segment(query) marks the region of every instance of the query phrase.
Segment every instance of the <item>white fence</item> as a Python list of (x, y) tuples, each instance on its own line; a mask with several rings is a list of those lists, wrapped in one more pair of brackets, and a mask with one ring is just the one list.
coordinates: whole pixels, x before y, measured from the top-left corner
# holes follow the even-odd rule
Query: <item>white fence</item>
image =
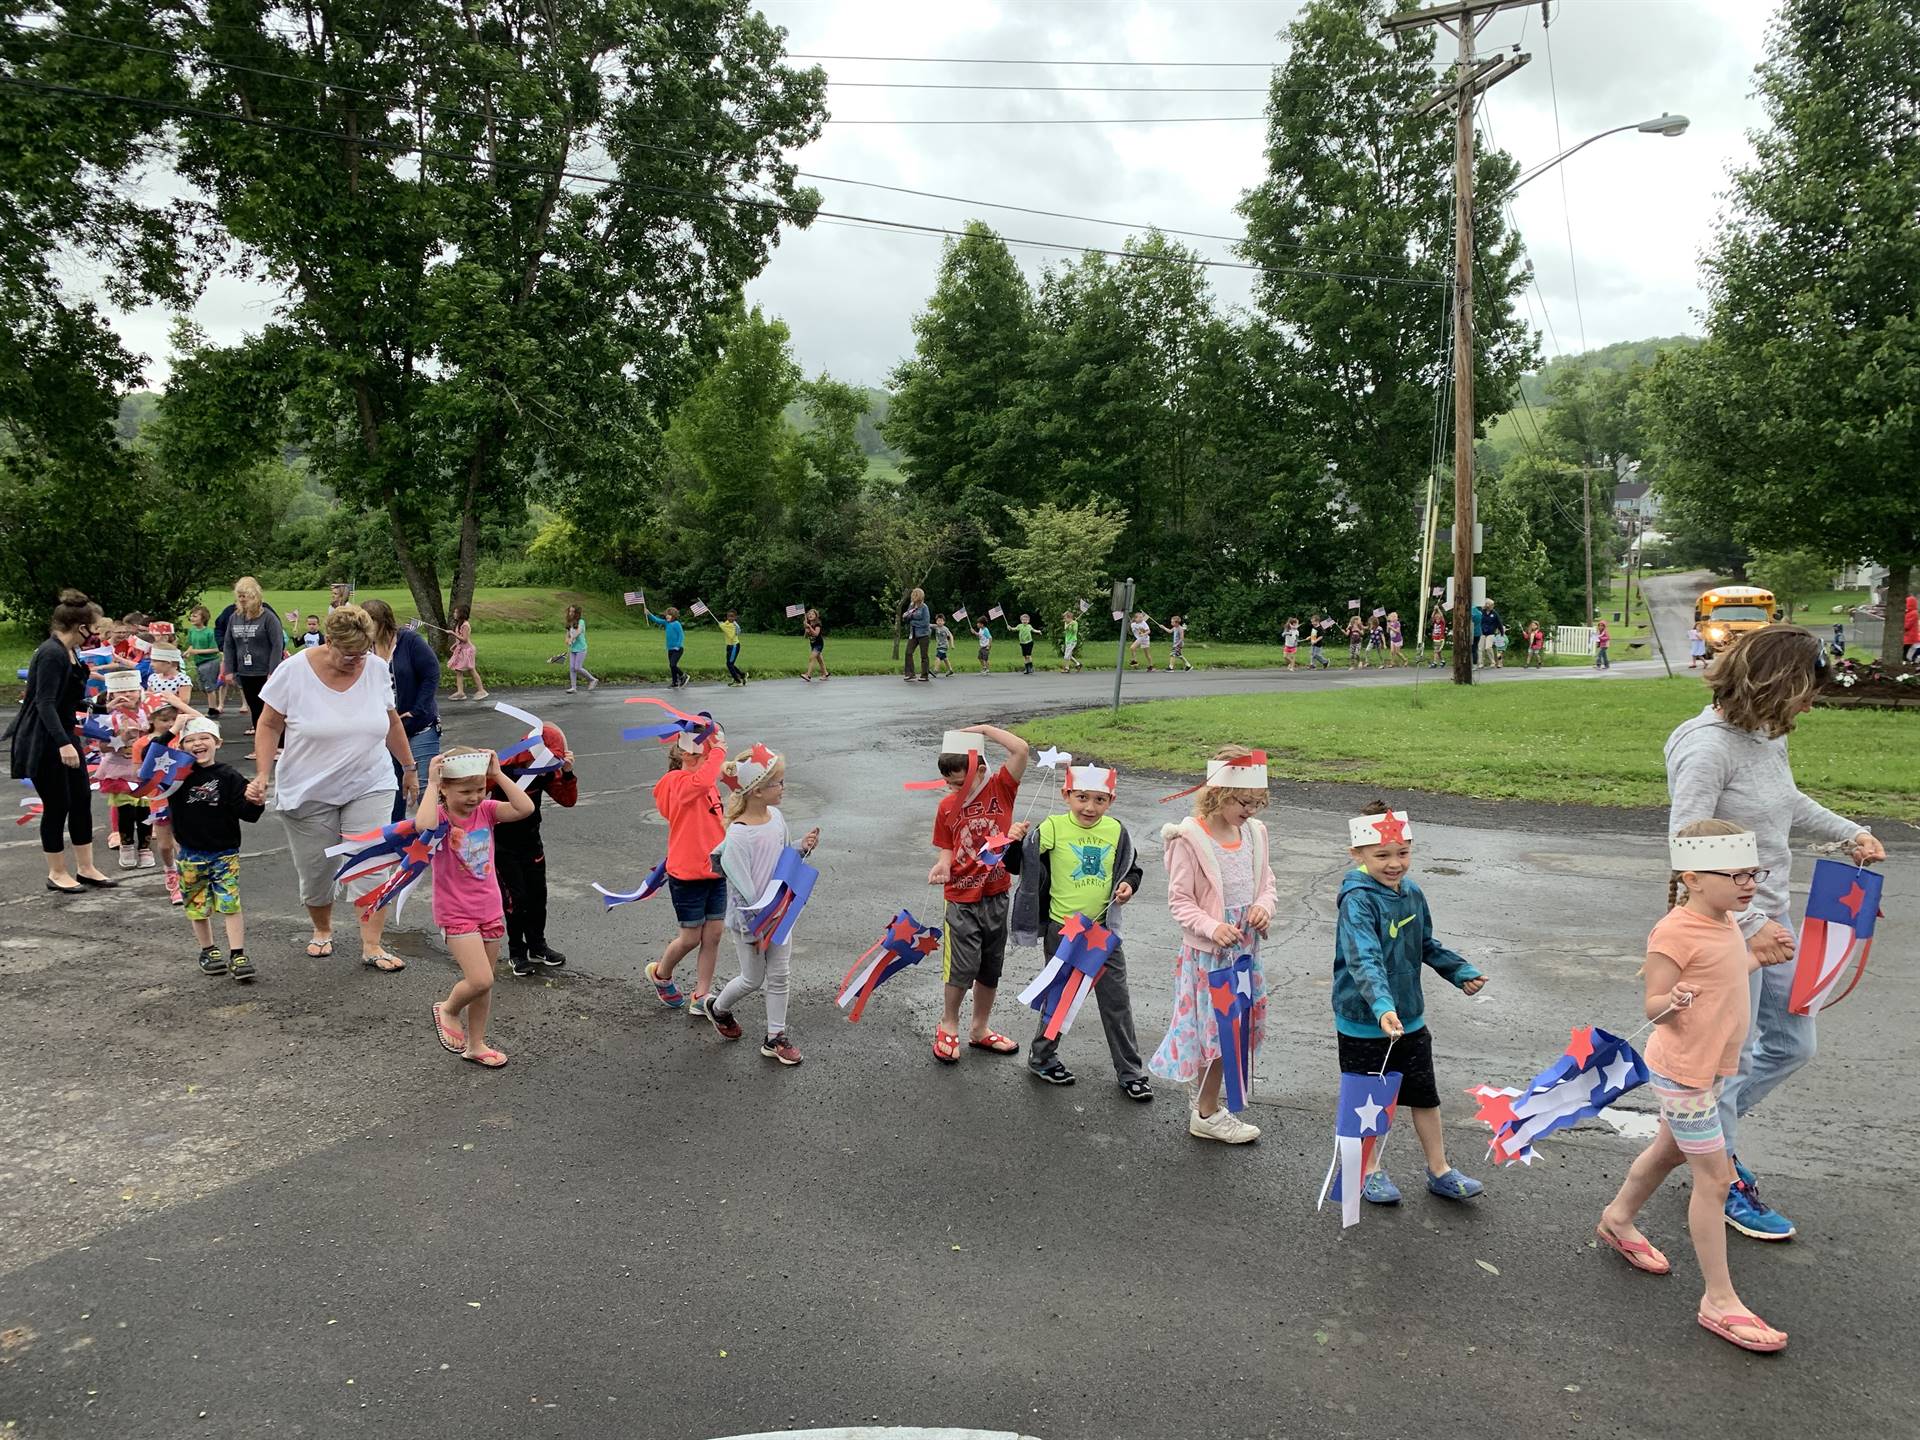
[(1595, 653), (1596, 633), (1595, 627), (1558, 625), (1550, 648), (1555, 655), (1570, 655), (1591, 656)]

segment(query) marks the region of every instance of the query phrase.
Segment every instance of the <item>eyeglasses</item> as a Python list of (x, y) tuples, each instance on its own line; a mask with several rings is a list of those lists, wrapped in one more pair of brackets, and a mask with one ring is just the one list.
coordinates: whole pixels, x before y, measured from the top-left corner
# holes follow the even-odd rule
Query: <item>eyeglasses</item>
[(1700, 871), (1695, 873), (1714, 875), (1729, 879), (1738, 884), (1752, 883), (1756, 885), (1765, 881), (1770, 873), (1770, 869), (1758, 868), (1734, 872)]

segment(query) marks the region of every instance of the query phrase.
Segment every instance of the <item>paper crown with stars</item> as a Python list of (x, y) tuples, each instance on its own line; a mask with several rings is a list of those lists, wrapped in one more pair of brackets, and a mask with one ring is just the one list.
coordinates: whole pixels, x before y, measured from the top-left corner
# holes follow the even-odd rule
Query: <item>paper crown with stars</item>
[(744, 794), (761, 784), (783, 761), (784, 756), (757, 742), (751, 748), (727, 764), (722, 773), (722, 779), (731, 788)]
[(1113, 768), (1090, 765), (1068, 765), (1066, 769), (1066, 778), (1062, 787), (1064, 793), (1078, 791), (1102, 793), (1112, 796), (1117, 793), (1117, 771)]
[(1758, 867), (1757, 838), (1750, 830), (1737, 833), (1671, 837), (1669, 843), (1671, 868), (1675, 871), (1701, 871)]
[(1354, 817), (1349, 820), (1350, 846), (1355, 849), (1376, 845), (1407, 842), (1414, 838), (1406, 812), (1388, 810), (1385, 814), (1373, 814)]
[(494, 753), (485, 749), (471, 752), (449, 755), (442, 760), (441, 777), (446, 780), (480, 778), (488, 774)]
[(1206, 786), (1233, 789), (1267, 789), (1269, 784), (1266, 751), (1254, 750), (1244, 758), (1232, 760), (1213, 760), (1208, 763)]

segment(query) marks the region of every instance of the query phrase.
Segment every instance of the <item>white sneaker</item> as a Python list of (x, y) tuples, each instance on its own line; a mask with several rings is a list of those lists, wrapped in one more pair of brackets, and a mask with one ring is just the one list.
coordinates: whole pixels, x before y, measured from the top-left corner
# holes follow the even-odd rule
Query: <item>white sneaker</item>
[(1259, 1128), (1241, 1120), (1223, 1105), (1211, 1115), (1203, 1117), (1195, 1110), (1189, 1114), (1189, 1134), (1195, 1137), (1214, 1140), (1229, 1144), (1246, 1144), (1258, 1139), (1261, 1133)]

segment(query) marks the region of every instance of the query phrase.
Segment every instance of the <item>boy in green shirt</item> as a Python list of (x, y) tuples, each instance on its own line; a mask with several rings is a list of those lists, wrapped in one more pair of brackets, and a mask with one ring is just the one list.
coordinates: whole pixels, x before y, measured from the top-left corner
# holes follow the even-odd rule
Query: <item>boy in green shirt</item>
[[(1115, 795), (1117, 771), (1103, 766), (1069, 764), (1063, 787), (1068, 813), (1049, 816), (1006, 852), (1004, 864), (1021, 879), (1013, 904), (1012, 934), (1016, 944), (1044, 943), (1043, 956), (1051, 956), (1060, 944), (1062, 925), (1076, 912), (1118, 934), (1120, 909), (1135, 895), (1143, 873), (1126, 828), (1108, 812)], [(1147, 1070), (1138, 1048), (1127, 983), (1123, 945), (1115, 942), (1094, 993), (1118, 1081), (1129, 1098), (1144, 1103), (1154, 1098)], [(1028, 1065), (1033, 1076), (1056, 1086), (1074, 1084), (1074, 1075), (1058, 1058), (1058, 1040), (1046, 1039), (1043, 1019), (1030, 1046)]]
[(1030, 614), (1022, 613), (1018, 624), (1015, 628), (1023, 660), (1023, 673), (1030, 675), (1033, 673), (1033, 657), (1034, 636), (1041, 632), (1032, 624)]
[(1075, 611), (1069, 610), (1063, 614), (1063, 659), (1062, 672), (1066, 673), (1085, 668), (1077, 658), (1075, 653), (1078, 645), (1078, 616)]

